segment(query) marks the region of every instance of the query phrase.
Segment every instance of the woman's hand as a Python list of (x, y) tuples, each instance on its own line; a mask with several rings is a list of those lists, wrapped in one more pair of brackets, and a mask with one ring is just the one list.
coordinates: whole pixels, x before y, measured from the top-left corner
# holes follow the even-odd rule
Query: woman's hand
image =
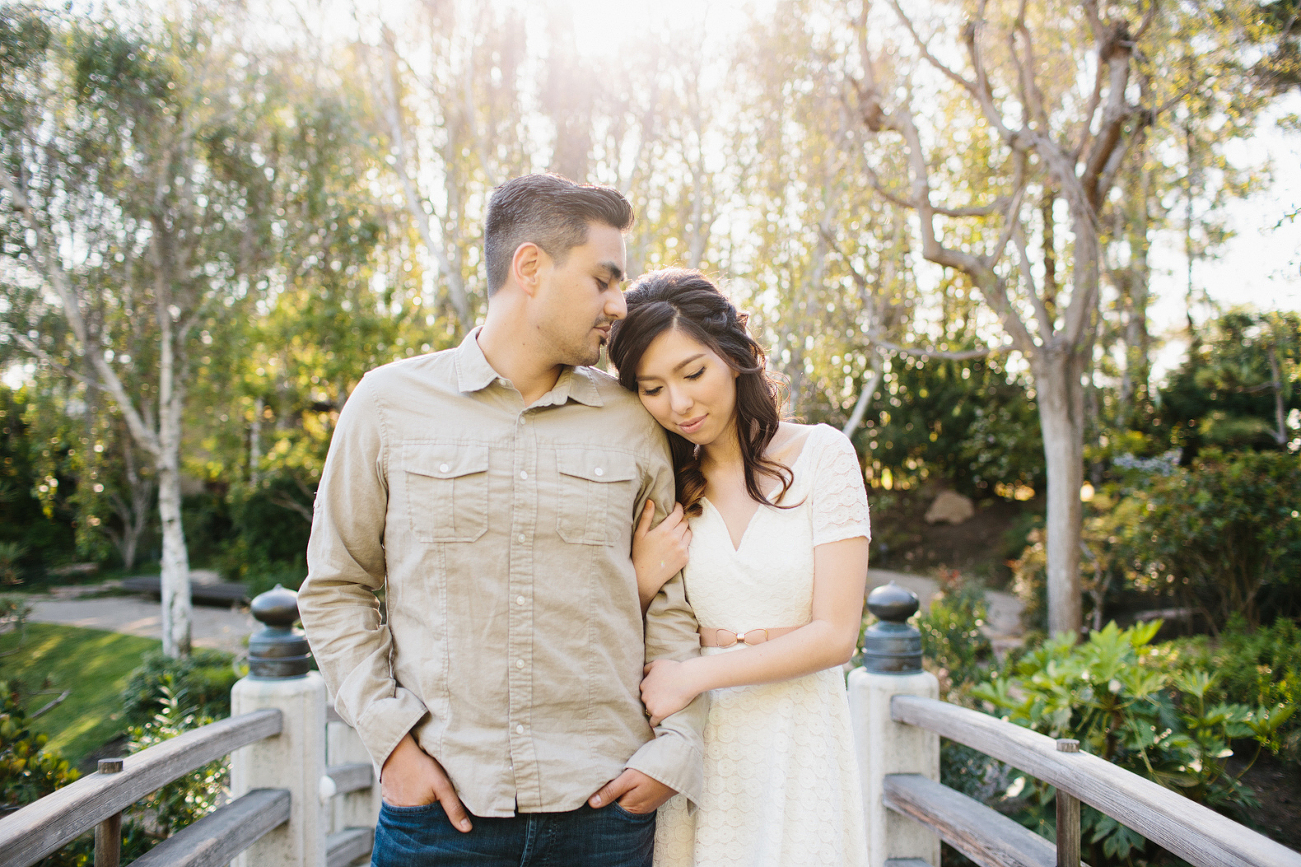
[(643, 614), (663, 584), (687, 565), (691, 533), (681, 505), (677, 504), (659, 525), (651, 529), (655, 505), (648, 498), (634, 533), (632, 548), (632, 558), (637, 578), (639, 595)]
[(660, 658), (645, 666), (645, 675), (640, 687), (642, 700), (649, 714), (651, 727), (657, 726), (664, 718), (686, 707), (702, 691), (690, 684), (690, 664)]

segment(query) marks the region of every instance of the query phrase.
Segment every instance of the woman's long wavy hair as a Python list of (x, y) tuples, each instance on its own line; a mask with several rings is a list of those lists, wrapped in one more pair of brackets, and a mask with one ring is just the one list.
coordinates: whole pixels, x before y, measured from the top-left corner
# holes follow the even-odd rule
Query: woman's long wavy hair
[[(609, 357), (617, 369), (621, 385), (637, 393), (636, 370), (645, 351), (657, 335), (674, 328), (714, 351), (736, 374), (735, 426), (744, 463), (745, 484), (750, 497), (763, 504), (778, 506), (793, 481), (793, 472), (783, 464), (763, 457), (779, 427), (782, 396), (778, 382), (765, 370), (766, 354), (747, 330), (748, 314), (738, 311), (709, 279), (697, 270), (671, 268), (643, 274), (626, 293), (627, 317), (614, 323), (609, 342)], [(675, 474), (677, 498), (689, 515), (699, 515), (706, 482), (700, 464), (699, 449), (682, 435), (668, 431)], [(782, 487), (770, 502), (758, 484), (761, 476), (779, 481)]]

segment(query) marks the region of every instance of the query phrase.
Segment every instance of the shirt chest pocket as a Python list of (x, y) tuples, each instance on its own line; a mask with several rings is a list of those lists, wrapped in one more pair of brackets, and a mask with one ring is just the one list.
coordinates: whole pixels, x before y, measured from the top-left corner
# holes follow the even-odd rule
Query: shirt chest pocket
[(485, 445), (408, 444), (403, 451), (402, 466), (406, 505), (415, 539), (425, 543), (472, 542), (484, 534), (488, 527), (489, 453)]
[(629, 455), (587, 448), (561, 449), (556, 454), (560, 496), (557, 505), (557, 533), (565, 542), (592, 545), (615, 545), (621, 538), (630, 537), (633, 504), (635, 496), (637, 473), (635, 461)]

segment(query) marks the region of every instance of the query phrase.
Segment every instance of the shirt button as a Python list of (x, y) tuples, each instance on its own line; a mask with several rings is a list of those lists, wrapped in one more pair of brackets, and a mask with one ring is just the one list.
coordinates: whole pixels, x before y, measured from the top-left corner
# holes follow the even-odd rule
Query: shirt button
[(518, 605), (524, 605), (526, 601), (525, 597), (523, 595), (519, 595), (516, 600)]
[(521, 425), (527, 423), (527, 418), (523, 416), (519, 416), (519, 422)]
[(521, 470), (520, 475), (521, 480), (526, 480), (528, 479), (528, 475), (526, 471), (522, 471)]
[(516, 730), (517, 734), (523, 734), (525, 730), (524, 726), (521, 724), (516, 726)]
[(595, 475), (599, 477), (603, 475), (603, 470), (601, 467), (597, 467), (594, 471)]
[(522, 543), (526, 542), (526, 538), (525, 534), (519, 534), (518, 539), (519, 542)]
[(444, 473), (448, 472), (450, 468), (448, 464), (444, 463), (440, 465), (440, 472)]
[(516, 659), (516, 665), (517, 669), (523, 669), (525, 666), (525, 662), (521, 659)]

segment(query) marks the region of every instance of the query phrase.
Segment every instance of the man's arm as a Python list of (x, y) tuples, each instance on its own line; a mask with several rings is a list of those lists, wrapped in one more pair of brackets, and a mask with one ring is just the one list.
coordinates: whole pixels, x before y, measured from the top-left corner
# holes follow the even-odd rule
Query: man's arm
[[(703, 791), (703, 733), (708, 707), (707, 696), (701, 695), (685, 708), (663, 720), (655, 729), (655, 738), (641, 747), (627, 762), (625, 772), (596, 793), (592, 800), (593, 807), (616, 799), (634, 812), (647, 812), (669, 798), (674, 791), (683, 793), (694, 803), (698, 803)], [(686, 599), (683, 576), (679, 573), (666, 582), (651, 602), (645, 617), (645, 659), (648, 663), (660, 658), (682, 660), (699, 655), (698, 623)], [(675, 502), (675, 486), (667, 441), (657, 425), (647, 447), (654, 455), (647, 494), (635, 504), (639, 515), (646, 497), (654, 501), (657, 521), (662, 519)]]
[(389, 662), (393, 636), (381, 619), (376, 594), (386, 579), (384, 540), (388, 499), (387, 456), (382, 428), (383, 413), (370, 376), (359, 384), (340, 415), (316, 497), (312, 530), (307, 553), (309, 573), (298, 595), (300, 614), (312, 649), (342, 719), (356, 729), (381, 774), (383, 793), (394, 804), (441, 802), (454, 822), (466, 815), (440, 765), (421, 751), (409, 732), (429, 712), (421, 700), (396, 682)]

